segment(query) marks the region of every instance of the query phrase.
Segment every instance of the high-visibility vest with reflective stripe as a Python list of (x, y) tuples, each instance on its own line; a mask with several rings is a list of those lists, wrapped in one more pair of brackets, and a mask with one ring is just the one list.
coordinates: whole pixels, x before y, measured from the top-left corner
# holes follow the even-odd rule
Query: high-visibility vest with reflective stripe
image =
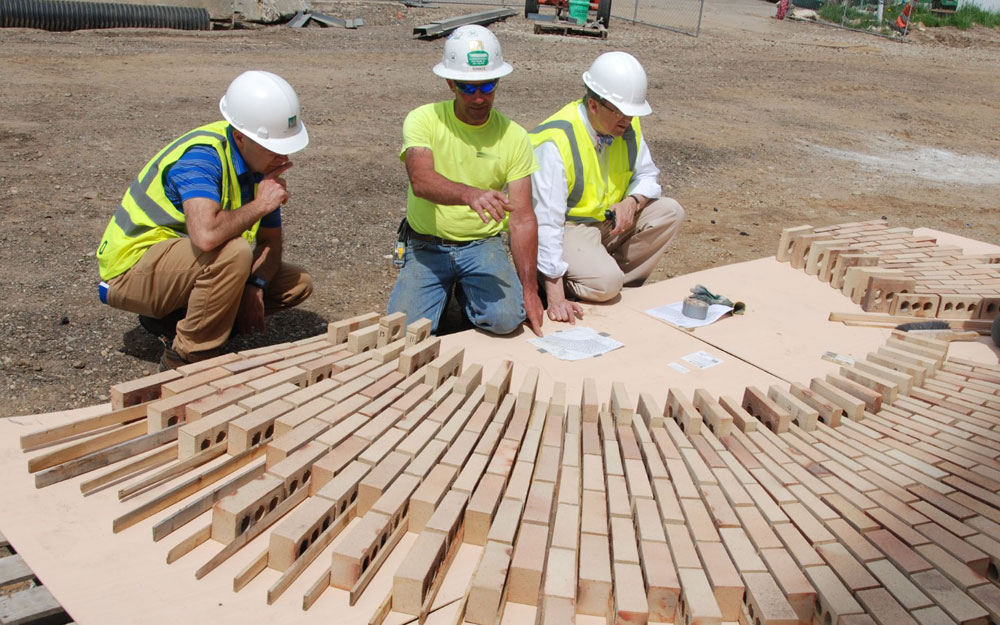
[(601, 173), (597, 154), (590, 135), (579, 113), (580, 99), (567, 105), (547, 119), (529, 133), (532, 145), (536, 147), (549, 140), (559, 149), (564, 164), (567, 182), (567, 219), (574, 221), (603, 221), (605, 211), (625, 196), (634, 171), (641, 135), (639, 118), (635, 117), (622, 137), (616, 137), (608, 148), (608, 179), (606, 183)]
[[(164, 173), (191, 147), (198, 145), (210, 146), (218, 152), (223, 168), (222, 183), (220, 195), (222, 210), (235, 210), (243, 205), (240, 187), (232, 157), (233, 146), (227, 137), (228, 122), (218, 121), (193, 130), (173, 141), (148, 162), (131, 184), (105, 231), (97, 253), (101, 278), (108, 281), (130, 269), (152, 245), (168, 239), (187, 236), (185, 215), (168, 200), (164, 187)], [(241, 235), (253, 245), (259, 225), (259, 221)]]

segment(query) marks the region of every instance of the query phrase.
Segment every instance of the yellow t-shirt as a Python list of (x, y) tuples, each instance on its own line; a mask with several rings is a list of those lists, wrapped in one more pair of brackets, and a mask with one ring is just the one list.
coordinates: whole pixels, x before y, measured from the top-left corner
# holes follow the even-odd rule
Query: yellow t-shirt
[[(424, 105), (411, 111), (405, 119), (403, 127), (403, 146), (399, 158), (404, 161), (406, 150), (412, 147), (427, 147), (433, 152), (435, 171), (450, 180), (483, 189), (502, 190), (507, 183), (526, 177), (539, 168), (526, 131), (522, 127), (494, 109), (486, 123), (476, 126), (466, 124), (455, 117), (453, 100)], [(418, 232), (456, 241), (473, 240), (492, 236), (500, 232), (505, 226), (494, 221), (484, 224), (476, 212), (466, 205), (456, 206), (440, 205), (415, 196), (411, 186), (408, 193), (407, 218), (412, 228)]]

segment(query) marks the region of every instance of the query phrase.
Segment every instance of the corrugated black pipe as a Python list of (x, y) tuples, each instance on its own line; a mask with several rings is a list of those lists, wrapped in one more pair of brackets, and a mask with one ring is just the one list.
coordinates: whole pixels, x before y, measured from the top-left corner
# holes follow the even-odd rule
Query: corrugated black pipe
[(203, 8), (140, 5), (88, 2), (78, 2), (67, 0), (0, 0), (0, 27), (36, 28), (52, 31), (130, 27), (135, 28), (167, 28), (187, 30), (210, 30), (210, 19), (208, 11)]

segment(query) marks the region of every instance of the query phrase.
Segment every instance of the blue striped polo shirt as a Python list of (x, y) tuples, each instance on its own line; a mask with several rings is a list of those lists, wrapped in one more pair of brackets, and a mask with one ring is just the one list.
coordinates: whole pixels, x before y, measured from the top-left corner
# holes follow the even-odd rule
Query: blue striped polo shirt
[[(165, 192), (168, 199), (179, 211), (183, 212), (183, 201), (194, 198), (205, 198), (221, 203), (221, 191), (223, 170), (221, 160), (216, 149), (206, 145), (197, 145), (188, 149), (181, 158), (168, 168), (165, 177)], [(262, 174), (249, 171), (238, 149), (232, 149), (233, 163), (240, 186), (241, 196), (246, 204), (255, 197), (255, 185), (263, 178)], [(262, 218), (260, 226), (266, 228), (281, 227), (281, 215), (280, 206)], [(231, 127), (227, 127), (227, 138), (235, 148)]]

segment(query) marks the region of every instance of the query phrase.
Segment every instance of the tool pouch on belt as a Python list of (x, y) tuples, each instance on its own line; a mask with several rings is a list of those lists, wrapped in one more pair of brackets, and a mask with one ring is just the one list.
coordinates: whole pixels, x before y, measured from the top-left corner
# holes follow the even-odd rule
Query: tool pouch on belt
[(393, 252), (393, 262), (394, 266), (400, 269), (405, 265), (405, 252), (409, 234), (409, 227), (407, 219), (404, 216), (399, 225), (397, 231), (397, 238)]

